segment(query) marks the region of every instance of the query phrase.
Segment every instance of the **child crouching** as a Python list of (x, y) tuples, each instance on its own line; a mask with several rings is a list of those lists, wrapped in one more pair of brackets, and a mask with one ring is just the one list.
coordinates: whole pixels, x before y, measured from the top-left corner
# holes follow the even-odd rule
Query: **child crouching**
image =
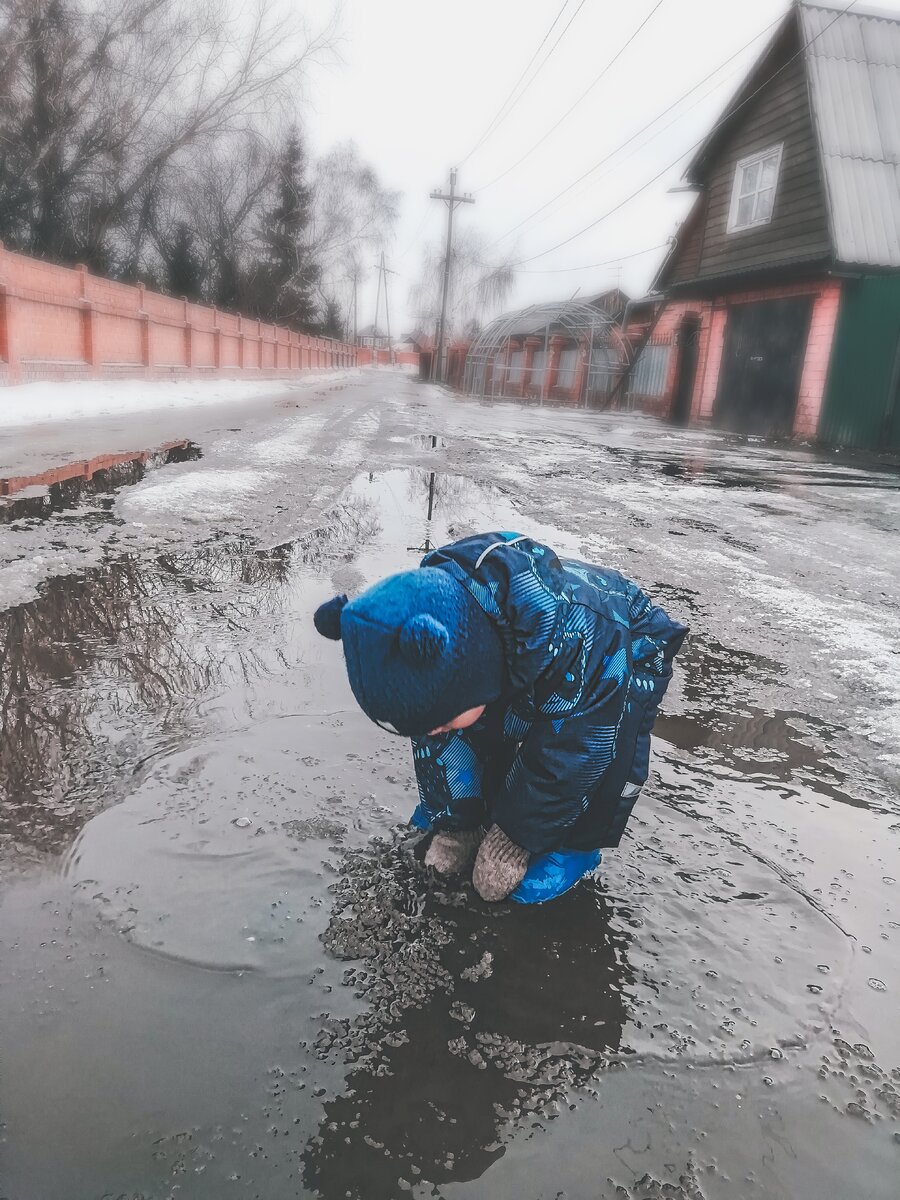
[(339, 596), (316, 611), (315, 622), (320, 634), (342, 640), (350, 685), (361, 708), (379, 725), (411, 738), (420, 800), (412, 822), (434, 834), (424, 861), (445, 875), (466, 870), (474, 861), (473, 884), (483, 899), (541, 902), (561, 894), (599, 863), (601, 848), (617, 846), (648, 772), (651, 727), (672, 674), (672, 661), (688, 632), (618, 572), (559, 557), (550, 549), (524, 535), (485, 532), (428, 553), (419, 568), (386, 578), (352, 601)]

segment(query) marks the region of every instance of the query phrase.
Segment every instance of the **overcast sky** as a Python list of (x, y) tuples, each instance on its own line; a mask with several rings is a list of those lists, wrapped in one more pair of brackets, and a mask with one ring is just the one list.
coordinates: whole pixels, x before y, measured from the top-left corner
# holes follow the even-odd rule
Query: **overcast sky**
[[(540, 254), (596, 219), (683, 154), (680, 162), (623, 209), (568, 245), (521, 266), (509, 306), (597, 291), (618, 282), (633, 296), (646, 291), (663, 252), (659, 249), (688, 208), (691, 197), (669, 191), (679, 183), (688, 150), (715, 120), (772, 32), (762, 33), (787, 10), (787, 0), (664, 0), (634, 40), (588, 95), (539, 147), (491, 187), (492, 180), (512, 165), (564, 115), (657, 4), (655, 0), (569, 0), (539, 60), (574, 15), (571, 26), (522, 98), (477, 150), (471, 152), (521, 74), (562, 5), (562, 0), (343, 0), (341, 63), (311, 80), (308, 135), (315, 151), (347, 138), (355, 140), (384, 183), (402, 193), (402, 212), (393, 246), (386, 247), (389, 265), (400, 273), (391, 283), (392, 324), (404, 332), (412, 324), (406, 298), (426, 244), (443, 232), (446, 210), (427, 193), (446, 184), (448, 168), (458, 165), (462, 190), (473, 192), (477, 203), (458, 209), (458, 220), (498, 239), (655, 117), (661, 120), (554, 205), (499, 244), (524, 259)], [(753, 44), (680, 105), (678, 98), (757, 35)], [(374, 275), (360, 295), (360, 325), (373, 320)], [(571, 270), (621, 257), (622, 264)], [(900, 12), (900, 1), (880, 6)]]

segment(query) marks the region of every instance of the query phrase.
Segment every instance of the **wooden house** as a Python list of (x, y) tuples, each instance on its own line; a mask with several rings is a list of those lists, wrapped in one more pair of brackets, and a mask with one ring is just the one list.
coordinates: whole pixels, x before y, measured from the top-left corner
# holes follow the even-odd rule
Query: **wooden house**
[(685, 178), (698, 194), (653, 285), (663, 297), (635, 366), (631, 393), (638, 403), (681, 422), (705, 422), (742, 433), (802, 438), (837, 444), (900, 449), (900, 17), (864, 7), (842, 8), (796, 0), (745, 81), (691, 159)]

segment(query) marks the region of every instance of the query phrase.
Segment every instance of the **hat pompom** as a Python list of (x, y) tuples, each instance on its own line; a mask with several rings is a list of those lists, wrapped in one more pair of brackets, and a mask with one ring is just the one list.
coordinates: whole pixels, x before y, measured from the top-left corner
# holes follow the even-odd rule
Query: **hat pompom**
[(347, 595), (338, 595), (321, 605), (314, 614), (314, 622), (316, 630), (324, 637), (337, 641), (341, 640), (341, 614), (348, 601)]
[(407, 659), (431, 661), (441, 656), (449, 646), (450, 636), (445, 625), (428, 613), (419, 613), (407, 620), (400, 629), (399, 642), (401, 651)]

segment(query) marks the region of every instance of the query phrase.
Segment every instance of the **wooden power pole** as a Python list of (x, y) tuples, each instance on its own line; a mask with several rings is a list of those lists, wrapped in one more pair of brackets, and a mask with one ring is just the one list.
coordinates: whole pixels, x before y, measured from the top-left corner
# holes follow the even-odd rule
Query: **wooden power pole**
[(354, 348), (358, 346), (358, 271), (354, 269), (353, 280), (352, 313), (352, 324), (353, 344)]
[(456, 208), (463, 203), (474, 203), (474, 198), (469, 194), (461, 195), (456, 193), (457, 169), (452, 167), (449, 178), (449, 193), (434, 191), (430, 194), (430, 198), (444, 202), (447, 206), (448, 213), (445, 256), (444, 261), (441, 312), (438, 328), (436, 352), (432, 365), (432, 377), (443, 383), (446, 375), (444, 357), (447, 312), (450, 286), (453, 225), (453, 215)]
[(382, 249), (380, 259), (380, 266), (379, 268), (383, 278), (383, 283), (385, 310), (385, 315), (390, 366), (394, 366), (395, 358), (391, 332), (389, 307), (388, 292), (388, 275), (396, 275), (397, 272), (386, 267), (384, 252)]
[(378, 272), (378, 284), (377, 288), (375, 322), (373, 333), (373, 363), (378, 366), (378, 318), (380, 307), (380, 301), (383, 289), (389, 359), (390, 365), (394, 365), (395, 358), (391, 334), (387, 276), (398, 273), (386, 267), (384, 251), (382, 249), (379, 262), (375, 264)]

